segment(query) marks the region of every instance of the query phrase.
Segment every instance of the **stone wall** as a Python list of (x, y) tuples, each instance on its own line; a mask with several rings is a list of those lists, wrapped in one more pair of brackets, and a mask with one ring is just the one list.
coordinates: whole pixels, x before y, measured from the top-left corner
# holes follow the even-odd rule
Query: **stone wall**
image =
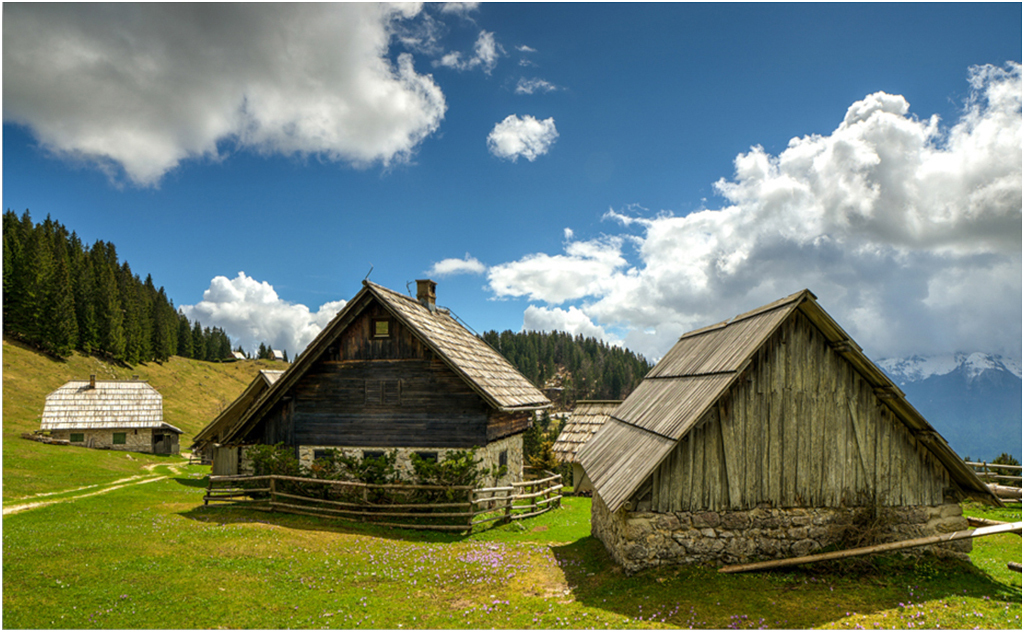
[[(731, 564), (808, 555), (835, 543), (846, 549), (856, 545), (850, 542), (870, 531), (876, 538), (860, 545), (902, 540), (967, 529), (959, 504), (951, 503), (933, 506), (893, 507), (880, 508), (877, 519), (872, 519), (865, 508), (796, 508), (784, 509), (761, 507), (749, 511), (657, 513), (653, 512), (629, 512), (624, 508), (612, 515), (598, 495), (594, 495), (592, 506), (592, 534), (603, 542), (614, 559), (628, 573), (659, 565), (700, 563)], [(918, 547), (902, 550), (903, 554), (918, 555), (926, 552), (942, 556), (964, 557), (971, 549), (971, 541), (967, 539), (928, 547)]]
[[(80, 446), (101, 449), (119, 450), (149, 453), (153, 453), (153, 432), (152, 428), (130, 429), (111, 429), (90, 429), (78, 431), (62, 430), (54, 430), (49, 432), (52, 439), (69, 441), (71, 446)], [(160, 432), (173, 438), (172, 453), (179, 453), (178, 438), (176, 434), (164, 431)], [(125, 433), (125, 444), (113, 444), (113, 433)], [(83, 442), (70, 442), (71, 434), (83, 434)]]
[[(507, 463), (505, 475), (497, 477), (487, 476), (482, 483), (487, 486), (502, 486), (522, 480), (524, 463), (522, 434), (516, 434), (490, 443), (475, 450), (476, 458), (482, 461), (479, 466), (481, 470), (489, 472), (499, 464), (501, 453), (505, 451)], [(380, 448), (301, 445), (299, 449), (299, 462), (307, 468), (313, 463), (315, 450), (333, 449), (347, 456), (362, 457), (364, 451), (397, 451), (396, 466), (404, 478), (411, 478), (413, 471), (410, 458), (413, 453), (436, 453), (439, 460), (443, 460), (446, 453), (456, 450), (447, 448)], [(240, 465), (240, 473), (252, 473), (252, 460), (244, 456)]]

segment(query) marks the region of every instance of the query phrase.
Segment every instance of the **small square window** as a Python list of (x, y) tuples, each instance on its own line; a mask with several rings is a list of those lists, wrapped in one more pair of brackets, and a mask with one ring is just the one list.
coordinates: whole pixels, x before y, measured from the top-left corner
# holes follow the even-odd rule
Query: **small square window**
[(415, 453), (421, 460), (437, 463), (438, 461), (438, 453), (432, 451), (430, 452), (417, 452)]
[(70, 433), (70, 442), (75, 443), (80, 443), (84, 442), (84, 433)]
[(498, 464), (500, 466), (508, 466), (508, 454), (507, 450), (504, 450), (499, 453)]
[(364, 450), (362, 454), (364, 460), (369, 459), (379, 459), (384, 457), (384, 451), (374, 451)]
[(386, 319), (374, 319), (372, 322), (372, 338), (390, 338), (390, 320)]
[(324, 449), (315, 449), (313, 452), (313, 456), (314, 460), (319, 460), (328, 458), (333, 454), (334, 450)]
[(112, 443), (115, 445), (122, 445), (126, 444), (126, 433), (123, 432), (119, 433), (113, 433), (113, 438)]

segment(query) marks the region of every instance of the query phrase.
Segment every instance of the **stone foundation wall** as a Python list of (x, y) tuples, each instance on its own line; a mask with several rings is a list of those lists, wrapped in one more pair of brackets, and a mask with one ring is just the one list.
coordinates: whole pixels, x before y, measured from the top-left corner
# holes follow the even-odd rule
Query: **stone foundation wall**
[[(148, 428), (140, 429), (90, 429), (78, 431), (62, 430), (54, 430), (49, 434), (53, 439), (69, 441), (71, 445), (102, 449), (121, 450), (148, 453), (153, 453), (153, 430)], [(177, 434), (161, 432), (172, 437), (172, 453), (176, 455), (179, 451)], [(125, 444), (113, 444), (113, 434), (115, 433), (125, 433)], [(70, 442), (70, 438), (71, 434), (83, 434), (83, 441), (79, 442)]]
[[(475, 450), (476, 458), (482, 461), (479, 465), (480, 469), (487, 472), (498, 467), (502, 452), (506, 452), (506, 470), (503, 476), (496, 477), (488, 476), (481, 482), (487, 486), (502, 486), (522, 480), (524, 463), (522, 434), (516, 434), (490, 443)], [(411, 478), (413, 471), (410, 458), (413, 453), (436, 452), (439, 460), (443, 460), (446, 453), (455, 450), (447, 448), (374, 448), (362, 447), (308, 446), (304, 445), (299, 447), (299, 460), (302, 465), (308, 467), (313, 463), (315, 450), (333, 449), (345, 455), (361, 458), (364, 451), (397, 451), (396, 466), (404, 478)], [(244, 455), (240, 467), (241, 473), (253, 473), (251, 460)]]
[[(958, 504), (952, 503), (934, 506), (888, 507), (880, 509), (880, 520), (869, 521), (865, 508), (796, 508), (784, 509), (761, 507), (749, 511), (656, 513), (619, 511), (611, 514), (600, 497), (595, 494), (592, 505), (592, 534), (603, 542), (614, 559), (628, 573), (659, 565), (700, 563), (731, 564), (808, 555), (833, 544), (849, 543), (850, 539), (869, 530), (876, 534), (875, 543), (903, 540), (966, 529), (968, 525)], [(926, 547), (917, 547), (900, 551), (908, 555), (932, 554), (965, 558), (972, 545), (968, 539)]]

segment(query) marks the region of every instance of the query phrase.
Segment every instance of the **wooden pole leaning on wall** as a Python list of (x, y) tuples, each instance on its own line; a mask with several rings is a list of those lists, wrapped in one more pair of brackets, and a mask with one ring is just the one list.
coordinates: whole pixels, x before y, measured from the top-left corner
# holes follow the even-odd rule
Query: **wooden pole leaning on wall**
[(1024, 521), (1000, 525), (978, 528), (890, 543), (813, 555), (745, 564), (725, 566), (719, 569), (719, 573), (731, 573), (756, 571), (797, 565), (821, 561), (840, 559), (921, 546), (923, 546), (1004, 533), (1015, 533), (1020, 535)]

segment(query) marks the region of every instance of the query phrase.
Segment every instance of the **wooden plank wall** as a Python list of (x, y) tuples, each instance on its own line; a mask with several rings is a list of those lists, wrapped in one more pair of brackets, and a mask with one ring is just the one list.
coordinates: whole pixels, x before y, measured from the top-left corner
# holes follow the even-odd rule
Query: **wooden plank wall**
[(370, 337), (374, 318), (389, 318), (389, 313), (375, 301), (342, 333), (336, 343), (327, 348), (283, 399), (251, 434), (271, 443), (282, 441), (290, 445), (465, 448), (484, 445), (490, 440), (524, 430), (530, 423), (529, 413), (510, 416), (490, 411), (483, 399), (409, 330), (395, 319), (390, 318), (391, 336), (378, 339)]
[(940, 504), (950, 484), (947, 471), (876, 396), (872, 387), (834, 350), (806, 317), (797, 311), (756, 356), (730, 392), (694, 428), (652, 475), (652, 506), (656, 511), (745, 510), (764, 502), (777, 507), (818, 507), (857, 506), (876, 502), (887, 506)]

